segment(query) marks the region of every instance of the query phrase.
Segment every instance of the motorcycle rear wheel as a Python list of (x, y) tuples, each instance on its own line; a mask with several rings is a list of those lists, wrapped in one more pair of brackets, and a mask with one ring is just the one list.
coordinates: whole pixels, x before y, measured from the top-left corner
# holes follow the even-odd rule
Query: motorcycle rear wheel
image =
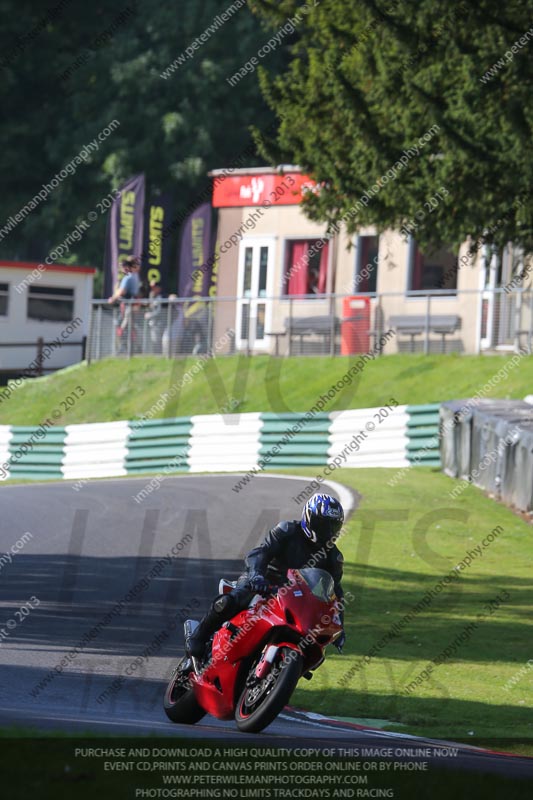
[(248, 675), (247, 684), (237, 703), (235, 714), (235, 720), (240, 731), (253, 733), (261, 731), (273, 721), (288, 703), (301, 675), (303, 660), (302, 656), (290, 648), (283, 647), (279, 650), (277, 659), (268, 675), (260, 681), (254, 680), (256, 664), (253, 665)]
[(204, 717), (207, 712), (200, 706), (195, 697), (194, 691), (186, 686), (187, 676), (177, 670), (173, 674), (166, 688), (164, 699), (164, 709), (167, 716), (173, 723), (190, 724), (194, 724)]

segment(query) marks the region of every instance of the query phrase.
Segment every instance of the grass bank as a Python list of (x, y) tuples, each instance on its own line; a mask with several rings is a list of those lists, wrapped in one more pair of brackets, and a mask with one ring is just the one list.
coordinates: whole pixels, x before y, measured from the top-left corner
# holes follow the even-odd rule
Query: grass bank
[[(389, 721), (386, 728), (427, 736), (472, 741), (492, 739), (530, 740), (529, 752), (533, 755), (533, 670), (526, 666), (532, 655), (533, 624), (530, 611), (533, 599), (530, 575), (533, 547), (531, 527), (505, 507), (496, 503), (471, 486), (455, 501), (447, 495), (456, 482), (429, 467), (410, 470), (399, 484), (391, 489), (386, 482), (397, 472), (392, 469), (341, 470), (333, 477), (361, 492), (361, 502), (340, 545), (346, 559), (344, 589), (354, 595), (346, 610), (347, 645), (341, 656), (334, 649), (310, 682), (302, 682), (294, 697), (294, 704), (322, 713)], [(410, 691), (405, 690), (446, 648), (453, 653)], [(472, 561), (458, 570), (456, 580), (442, 581), (454, 568), (467, 560), (470, 551)], [(428, 592), (431, 602), (402, 623)]]
[[(152, 411), (152, 419), (195, 414), (264, 411), (306, 411), (357, 363), (358, 357), (313, 357), (277, 359), (266, 356), (236, 357), (200, 361), (196, 358), (169, 360), (152, 357), (137, 357), (131, 360), (109, 359), (90, 365), (80, 364), (43, 378), (27, 380), (6, 398), (0, 389), (0, 423), (19, 425), (39, 424), (57, 410), (55, 424), (62, 425), (75, 423), (132, 419)], [(375, 407), (395, 396), (399, 403), (420, 404), (470, 396), (485, 387), (484, 396), (522, 398), (533, 389), (533, 357), (523, 357), (517, 367), (511, 364), (511, 357), (494, 357), (393, 355), (369, 361), (351, 384), (342, 388), (327, 406), (327, 410)], [(86, 393), (67, 409), (61, 404), (80, 385)], [(507, 375), (489, 387), (488, 383), (503, 367)], [(177, 394), (167, 402), (160, 401), (172, 387)]]

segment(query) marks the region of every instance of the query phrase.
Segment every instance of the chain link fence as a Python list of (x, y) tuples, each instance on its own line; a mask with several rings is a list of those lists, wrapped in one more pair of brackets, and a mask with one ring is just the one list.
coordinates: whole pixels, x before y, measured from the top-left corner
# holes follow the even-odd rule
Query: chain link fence
[(136, 355), (152, 355), (166, 358), (211, 353), (222, 356), (237, 353), (283, 356), (306, 355), (348, 355), (367, 352), (432, 354), (531, 351), (533, 335), (533, 291), (500, 289), (458, 292), (443, 291), (349, 295), (230, 297), (179, 299), (133, 300), (114, 305), (98, 300), (93, 301), (86, 357), (91, 361), (113, 356), (129, 358)]

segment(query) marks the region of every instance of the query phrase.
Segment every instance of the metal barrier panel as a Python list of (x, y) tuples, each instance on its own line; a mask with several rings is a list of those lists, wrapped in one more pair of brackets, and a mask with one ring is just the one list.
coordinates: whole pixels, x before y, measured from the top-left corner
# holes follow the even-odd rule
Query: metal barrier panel
[(520, 435), (515, 444), (510, 450), (510, 463), (506, 470), (501, 490), (503, 501), (514, 506), (522, 511), (531, 511), (533, 507), (533, 421), (527, 423), (523, 421), (520, 425)]
[(412, 465), (427, 466), (441, 466), (441, 459), (439, 445), (440, 438), (439, 425), (439, 415), (440, 403), (405, 407), (408, 415), (407, 428), (407, 459)]
[(279, 467), (322, 465), (328, 462), (330, 420), (329, 415), (324, 412), (316, 412), (311, 419), (304, 414), (290, 413), (266, 413), (261, 414), (262, 425), (260, 437), (260, 456), (268, 460), (268, 468)]
[(43, 432), (42, 427), (26, 426), (12, 427), (12, 435), (9, 442), (9, 469), (10, 477), (33, 479), (52, 479), (63, 478), (61, 468), (64, 452), (64, 444), (66, 436), (66, 430), (62, 427), (50, 427)]
[[(150, 474), (155, 476), (133, 498), (139, 504), (150, 495), (168, 475), (185, 472), (237, 472), (243, 475), (236, 483), (238, 491), (248, 485), (255, 475), (263, 471), (282, 468), (317, 467), (317, 474), (306, 491), (309, 496), (325, 477), (331, 477), (337, 468), (388, 467), (405, 468), (419, 463), (410, 452), (409, 421), (418, 415), (423, 423), (428, 413), (435, 414), (433, 407), (399, 407), (393, 409), (377, 431), (364, 426), (379, 409), (371, 408), (331, 412), (273, 413), (216, 414), (162, 419), (142, 418), (130, 421), (79, 424), (48, 429), (43, 439), (38, 428), (3, 426), (0, 430), (0, 449), (3, 448), (5, 469), (1, 479), (16, 476), (32, 479), (61, 478), (78, 482), (72, 487), (79, 492), (90, 478)], [(431, 464), (431, 460), (421, 459), (421, 465)]]
[(190, 417), (156, 420), (143, 420), (130, 423), (130, 430), (126, 445), (127, 449), (125, 465), (128, 474), (151, 472), (160, 470), (166, 473), (185, 472), (189, 470), (187, 459), (190, 448), (190, 436), (192, 425)]
[[(452, 419), (452, 424), (444, 434), (450, 438), (442, 446), (444, 468), (447, 474), (467, 480), (485, 491), (522, 511), (531, 511), (533, 507), (533, 407), (525, 401), (472, 399), (467, 401), (446, 402), (441, 412), (442, 423)], [(460, 437), (456, 437), (457, 427), (469, 431), (470, 448), (465, 449)], [(459, 482), (452, 493), (460, 494), (462, 490)], [(465, 464), (465, 454), (469, 463)]]

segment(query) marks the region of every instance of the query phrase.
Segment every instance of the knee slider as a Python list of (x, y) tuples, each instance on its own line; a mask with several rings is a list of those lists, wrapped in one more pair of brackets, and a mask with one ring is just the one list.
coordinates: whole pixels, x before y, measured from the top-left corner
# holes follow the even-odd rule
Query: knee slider
[(232, 613), (235, 606), (234, 598), (229, 594), (224, 595), (219, 595), (213, 602), (212, 610), (218, 614), (225, 614)]

